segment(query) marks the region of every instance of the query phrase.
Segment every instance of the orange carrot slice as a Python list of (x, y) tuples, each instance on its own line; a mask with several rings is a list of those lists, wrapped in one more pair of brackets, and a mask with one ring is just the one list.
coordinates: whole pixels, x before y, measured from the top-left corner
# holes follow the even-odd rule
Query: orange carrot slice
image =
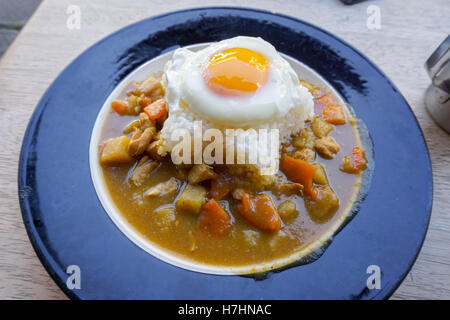
[(305, 193), (309, 195), (314, 197), (315, 192), (313, 188), (313, 179), (316, 169), (317, 168), (305, 161), (288, 156), (284, 156), (282, 160), (281, 165), (281, 169), (289, 180), (293, 182), (302, 184), (304, 188)]
[(344, 110), (342, 106), (335, 104), (330, 104), (325, 106), (322, 110), (323, 115), (326, 122), (336, 125), (341, 125), (346, 123), (346, 118)]
[(127, 111), (128, 107), (126, 103), (126, 102), (119, 100), (114, 100), (111, 104), (112, 109), (117, 113), (120, 115), (125, 115)]
[(242, 197), (241, 201), (238, 205), (238, 210), (241, 215), (251, 224), (263, 231), (270, 232), (275, 232), (281, 228), (281, 224), (279, 215), (271, 197), (267, 194), (262, 193), (258, 195), (254, 196), (246, 194)]
[(165, 99), (162, 98), (155, 101), (146, 107), (144, 108), (144, 112), (148, 115), (151, 120), (156, 120), (160, 118), (161, 118), (167, 114), (166, 103)]
[(221, 236), (226, 235), (229, 231), (231, 227), (232, 223), (231, 219), (228, 213), (213, 199), (212, 199), (202, 206), (201, 212), (199, 218), (199, 225), (202, 230), (213, 236)]

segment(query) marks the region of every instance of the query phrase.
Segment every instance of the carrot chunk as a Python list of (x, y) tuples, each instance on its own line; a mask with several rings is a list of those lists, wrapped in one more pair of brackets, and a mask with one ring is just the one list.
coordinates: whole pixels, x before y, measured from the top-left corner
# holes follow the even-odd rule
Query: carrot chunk
[(255, 196), (252, 196), (246, 193), (242, 198), (240, 202), (237, 207), (240, 214), (251, 224), (263, 231), (270, 232), (274, 232), (280, 229), (281, 225), (280, 218), (274, 203), (269, 195), (263, 193)]
[(365, 167), (366, 167), (367, 161), (365, 157), (365, 153), (363, 149), (359, 147), (354, 147), (352, 151), (352, 156), (354, 164), (355, 171), (358, 172), (362, 171)]
[(331, 93), (327, 93), (327, 94), (315, 99), (316, 104), (322, 107), (333, 104), (337, 104), (337, 102), (333, 95)]
[(282, 160), (281, 165), (281, 169), (289, 180), (293, 182), (302, 184), (304, 188), (305, 193), (311, 196), (314, 196), (315, 192), (313, 188), (313, 179), (315, 172), (317, 168), (305, 161), (288, 156), (284, 156)]
[(231, 219), (229, 215), (219, 204), (216, 200), (212, 199), (202, 206), (201, 212), (199, 218), (199, 225), (202, 230), (208, 233), (213, 236), (221, 236), (226, 235), (229, 231), (231, 227), (232, 223)]
[(346, 123), (346, 118), (344, 110), (342, 106), (335, 104), (329, 104), (324, 107), (322, 111), (325, 121), (332, 124), (337, 125), (341, 125)]
[(148, 115), (151, 120), (156, 120), (163, 117), (167, 114), (166, 103), (165, 99), (162, 98), (155, 101), (146, 107), (144, 108), (144, 112)]
[(119, 100), (114, 100), (111, 104), (112, 109), (121, 116), (126, 114), (128, 107), (126, 103), (126, 102)]

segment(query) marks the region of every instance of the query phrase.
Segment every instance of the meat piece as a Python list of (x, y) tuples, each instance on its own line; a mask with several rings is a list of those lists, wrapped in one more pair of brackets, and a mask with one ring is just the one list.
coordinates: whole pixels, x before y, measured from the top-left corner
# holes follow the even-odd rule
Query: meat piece
[(313, 150), (309, 148), (304, 148), (300, 150), (294, 152), (293, 157), (310, 163), (314, 161), (316, 157), (316, 152)]
[(320, 116), (316, 116), (313, 121), (311, 125), (311, 128), (314, 134), (319, 138), (325, 137), (326, 136), (334, 129), (333, 126), (328, 123)]
[(136, 186), (141, 186), (145, 181), (148, 177), (151, 172), (159, 165), (158, 162), (151, 160), (148, 156), (144, 156), (139, 162), (133, 171), (132, 176), (131, 174), (130, 181)]
[(193, 166), (190, 170), (188, 174), (188, 180), (190, 184), (197, 184), (203, 181), (216, 178), (216, 173), (214, 172), (212, 167), (208, 165), (201, 163), (203, 164), (197, 164)]
[(160, 183), (146, 191), (144, 194), (144, 197), (151, 197), (155, 196), (160, 197), (172, 194), (178, 190), (179, 184), (177, 179), (172, 177), (167, 181)]
[(313, 148), (314, 146), (314, 141), (315, 139), (313, 134), (311, 130), (306, 128), (301, 130), (300, 134), (294, 139), (292, 143), (295, 147), (300, 149), (303, 148)]
[(159, 135), (156, 135), (155, 139), (150, 144), (147, 148), (146, 152), (148, 153), (150, 157), (156, 160), (161, 161), (162, 161), (163, 157), (158, 153), (158, 151), (163, 142), (159, 137)]
[(319, 153), (319, 155), (326, 159), (332, 159), (337, 152), (339, 152), (340, 148), (336, 141), (331, 137), (327, 136), (316, 140), (314, 146), (315, 150)]
[(136, 128), (133, 134), (130, 142), (128, 145), (128, 153), (132, 156), (137, 156), (142, 154), (146, 150), (150, 143), (152, 139), (154, 132), (152, 128), (147, 128), (143, 130), (139, 128)]
[(302, 184), (298, 183), (281, 183), (277, 185), (277, 188), (278, 192), (287, 195), (291, 195), (296, 194), (302, 196), (303, 196), (303, 191), (304, 187)]
[(232, 193), (233, 198), (237, 200), (241, 200), (244, 195), (246, 194), (245, 190), (241, 188), (236, 188), (238, 189), (235, 189)]
[(216, 175), (217, 173), (217, 178), (211, 180), (209, 193), (211, 198), (216, 200), (220, 200), (224, 198), (233, 190), (234, 186), (234, 179), (228, 172), (226, 168), (222, 166), (219, 166), (215, 168)]
[(150, 95), (155, 91), (161, 87), (161, 84), (159, 80), (153, 77), (149, 77), (140, 83), (138, 87), (135, 92), (135, 93), (139, 95), (141, 94)]
[(155, 121), (151, 120), (145, 112), (141, 112), (139, 121), (141, 130), (144, 130), (148, 128), (153, 128), (153, 131), (156, 132), (156, 126)]

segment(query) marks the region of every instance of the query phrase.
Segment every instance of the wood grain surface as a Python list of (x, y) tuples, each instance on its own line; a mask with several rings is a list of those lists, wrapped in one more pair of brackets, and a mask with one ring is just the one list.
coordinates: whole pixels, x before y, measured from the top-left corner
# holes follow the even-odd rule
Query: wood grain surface
[[(434, 180), (434, 201), (430, 227), (422, 250), (412, 270), (392, 298), (397, 299), (450, 299), (450, 136), (435, 125), (424, 108), (423, 94), (430, 81), (423, 67), (425, 60), (450, 32), (450, 0), (370, 1), (351, 6), (344, 6), (339, 0), (299, 1), (260, 0), (250, 1), (182, 1), (163, 0), (105, 1), (46, 0), (40, 6), (0, 62), (0, 135), (1, 139), (0, 160), (0, 299), (67, 299), (64, 294), (49, 277), (32, 248), (22, 222), (17, 193), (17, 171), (20, 146), (27, 123), (37, 103), (49, 85), (68, 64), (88, 47), (109, 34), (129, 24), (154, 15), (190, 7), (221, 5), (259, 8), (296, 17), (309, 22), (333, 33), (356, 47), (381, 68), (400, 90), (411, 106), (424, 132), (431, 156)], [(381, 15), (381, 30), (370, 30), (366, 25), (368, 5), (378, 5)], [(81, 12), (81, 28), (72, 30), (66, 27), (68, 5), (79, 5)]]

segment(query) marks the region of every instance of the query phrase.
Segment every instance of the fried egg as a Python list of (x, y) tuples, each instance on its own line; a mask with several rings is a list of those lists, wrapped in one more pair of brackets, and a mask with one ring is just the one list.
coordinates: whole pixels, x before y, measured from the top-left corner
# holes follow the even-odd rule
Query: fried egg
[(166, 98), (169, 110), (169, 115), (183, 109), (197, 114), (199, 118), (209, 121), (221, 126), (240, 128), (256, 128), (284, 117), (290, 112), (300, 113), (303, 120), (313, 115), (313, 100), (308, 90), (299, 83), (298, 76), (289, 64), (276, 50), (271, 44), (260, 38), (239, 36), (212, 44), (202, 50), (195, 52), (185, 48), (176, 49), (172, 58), (165, 66), (164, 75)]

